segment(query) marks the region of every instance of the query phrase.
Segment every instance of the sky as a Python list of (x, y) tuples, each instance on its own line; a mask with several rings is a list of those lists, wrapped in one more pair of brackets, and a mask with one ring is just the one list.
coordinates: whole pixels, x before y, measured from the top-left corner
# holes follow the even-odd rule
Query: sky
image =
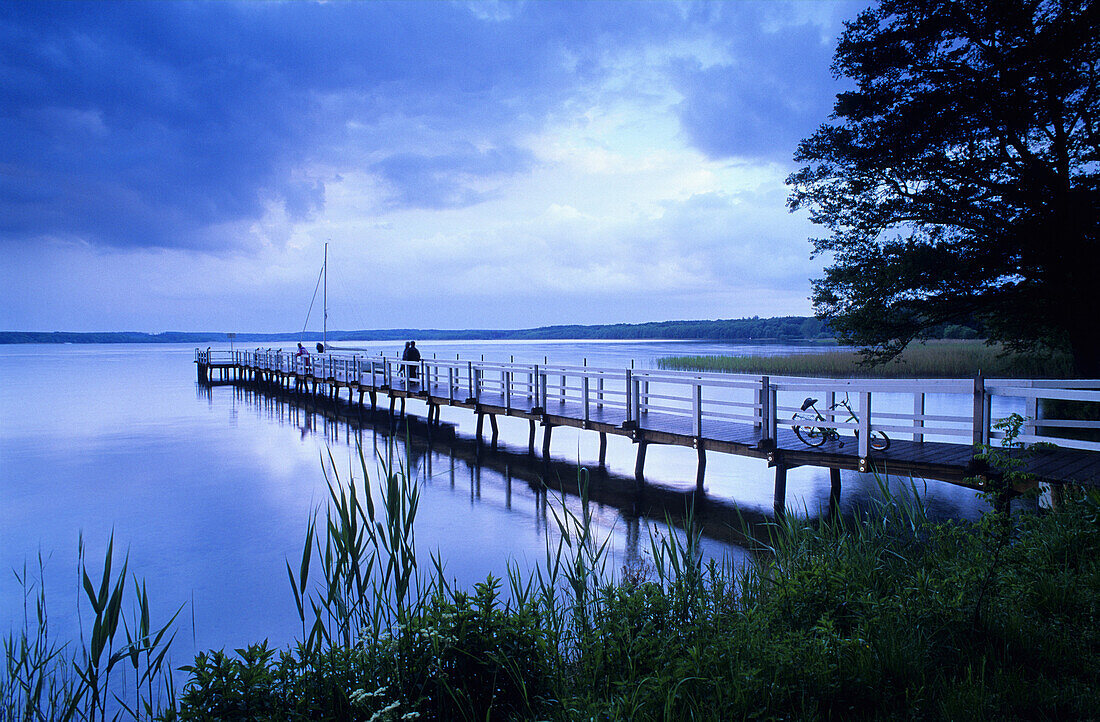
[(868, 2), (211, 2), (0, 2), (0, 330), (285, 332), (321, 328), (321, 291), (312, 305), (327, 242), (329, 329), (498, 328), (811, 314), (810, 283), (828, 259), (810, 259), (814, 225), (785, 207), (796, 144), (827, 120), (841, 83), (829, 70), (837, 36)]

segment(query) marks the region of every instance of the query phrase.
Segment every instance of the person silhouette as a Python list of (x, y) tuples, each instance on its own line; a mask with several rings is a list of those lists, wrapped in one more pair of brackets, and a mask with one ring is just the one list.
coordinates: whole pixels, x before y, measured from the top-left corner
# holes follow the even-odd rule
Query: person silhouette
[[(409, 341), (407, 348), (407, 360), (411, 362), (419, 362), (421, 359), (421, 355), (419, 351), (415, 346), (415, 341)], [(418, 365), (411, 365), (408, 367), (409, 371), (409, 379), (418, 379)]]
[[(401, 357), (401, 361), (405, 362), (409, 361), (410, 349), (411, 341), (406, 341)], [(403, 363), (399, 366), (398, 376), (407, 376), (407, 366)]]

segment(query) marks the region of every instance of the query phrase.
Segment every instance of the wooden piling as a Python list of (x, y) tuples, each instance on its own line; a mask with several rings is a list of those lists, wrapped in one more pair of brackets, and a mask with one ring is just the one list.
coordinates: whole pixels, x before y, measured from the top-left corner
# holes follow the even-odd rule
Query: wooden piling
[(696, 487), (697, 491), (702, 492), (704, 491), (704, 480), (706, 464), (706, 453), (705, 448), (701, 442), (700, 442), (697, 448), (697, 459), (698, 457), (696, 480)]
[(599, 451), (598, 464), (600, 468), (604, 468), (606, 464), (607, 436), (606, 432), (600, 430), (599, 435)]
[(787, 475), (787, 466), (782, 463), (777, 463), (775, 467), (775, 482), (773, 500), (773, 508), (777, 517), (782, 517), (785, 513), (785, 498)]
[(644, 478), (644, 466), (648, 442), (644, 440), (637, 440), (638, 447), (635, 468), (635, 478), (641, 482)]
[(839, 511), (839, 507), (841, 491), (841, 473), (839, 468), (830, 467), (830, 485), (829, 508), (829, 513), (832, 514)]
[(544, 422), (542, 455), (544, 460), (549, 460), (550, 456), (551, 435), (553, 426), (550, 424)]

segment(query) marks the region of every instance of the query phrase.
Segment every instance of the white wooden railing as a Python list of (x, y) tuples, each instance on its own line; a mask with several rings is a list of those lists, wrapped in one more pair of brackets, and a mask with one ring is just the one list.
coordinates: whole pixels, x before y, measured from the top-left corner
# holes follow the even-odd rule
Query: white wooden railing
[[(551, 414), (563, 404), (575, 404), (586, 421), (610, 408), (624, 424), (643, 426), (658, 414), (691, 419), (692, 435), (703, 437), (708, 426), (718, 423), (745, 423), (762, 430), (763, 439), (777, 440), (779, 430), (799, 424), (793, 418), (805, 397), (817, 397), (824, 419), (814, 425), (832, 428), (845, 435), (858, 435), (859, 456), (868, 457), (871, 427), (896, 439), (931, 440), (963, 444), (994, 443), (1004, 435), (992, 427), (996, 419), (1014, 412), (1026, 418), (1019, 440), (1028, 443), (1043, 441), (1070, 448), (1100, 451), (1100, 441), (1068, 439), (1050, 433), (1059, 430), (1100, 430), (1100, 420), (1038, 418), (1043, 400), (1076, 401), (1100, 410), (1100, 380), (914, 379), (894, 380), (799, 377), (605, 368), (587, 366), (425, 359), (414, 362), (391, 357), (328, 353), (309, 356), (271, 349), (224, 351), (196, 350), (196, 363), (231, 363), (244, 367), (310, 377), (321, 383), (357, 384), (378, 389), (398, 387), (428, 391), (452, 402), (478, 402), (487, 394), (507, 409), (538, 407)], [(850, 402), (858, 421), (849, 421), (845, 411), (831, 409), (842, 396)]]

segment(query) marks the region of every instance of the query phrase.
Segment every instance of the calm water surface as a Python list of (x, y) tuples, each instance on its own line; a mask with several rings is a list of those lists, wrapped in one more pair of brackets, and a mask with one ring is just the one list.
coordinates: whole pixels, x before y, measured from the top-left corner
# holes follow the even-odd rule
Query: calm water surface
[[(527, 459), (527, 422), (500, 418), (501, 449), (476, 451), (473, 413), (444, 407), (441, 418), (455, 433), (429, 442), (414, 430), (393, 435), (386, 423), (349, 424), (232, 386), (201, 387), (196, 383), (192, 347), (172, 345), (27, 345), (0, 347), (0, 618), (6, 628), (22, 619), (22, 591), (10, 571), (45, 555), (49, 610), (56, 638), (70, 638), (78, 628), (76, 550), (81, 533), (97, 564), (113, 531), (117, 547), (129, 550), (130, 571), (147, 582), (154, 605), (164, 618), (185, 603), (173, 659), (179, 664), (197, 649), (237, 647), (265, 639), (283, 645), (301, 632), (285, 571), (285, 559), (299, 560), (307, 517), (328, 496), (320, 460), (329, 450), (344, 470), (353, 464), (354, 446), (395, 448), (398, 461), (414, 469), (422, 489), (416, 543), (423, 558), (438, 549), (449, 575), (465, 586), (504, 572), (510, 558), (526, 568), (539, 563), (556, 532), (549, 508), (559, 496), (542, 492), (544, 475), (572, 489), (579, 465), (596, 465), (598, 434), (561, 427), (553, 431), (550, 469)], [(593, 512), (601, 533), (611, 533), (615, 567), (645, 559), (651, 533), (669, 533), (662, 520), (680, 516), (694, 486), (696, 457), (692, 449), (650, 446), (646, 464), (647, 486), (639, 492), (631, 484), (635, 449), (628, 439), (608, 436), (608, 472), (593, 472)], [(425, 356), (538, 362), (653, 368), (660, 356), (684, 354), (817, 352), (821, 347), (738, 346), (697, 342), (423, 342)], [(751, 521), (769, 513), (774, 479), (763, 461), (710, 453), (702, 511), (705, 555), (741, 561), (748, 553), (731, 542), (736, 507)], [(814, 516), (827, 505), (829, 482), (826, 470), (799, 468), (788, 472), (788, 504)], [(934, 516), (974, 517), (984, 508), (969, 490), (929, 481), (926, 499)], [(842, 510), (860, 508), (878, 493), (875, 479), (845, 472)], [(360, 345), (365, 353), (399, 353), (400, 342)], [(411, 400), (408, 413), (423, 418), (426, 407)], [(567, 503), (575, 510), (580, 502), (569, 493)]]

